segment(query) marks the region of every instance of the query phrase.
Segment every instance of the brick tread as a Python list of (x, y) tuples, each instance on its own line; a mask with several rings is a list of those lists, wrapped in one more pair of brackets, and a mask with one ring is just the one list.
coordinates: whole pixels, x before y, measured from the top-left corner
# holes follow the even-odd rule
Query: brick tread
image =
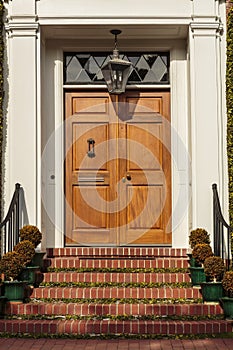
[(158, 304), (98, 304), (94, 303), (88, 304), (66, 303), (62, 303), (44, 303), (12, 304), (8, 303), (6, 310), (6, 314), (11, 315), (51, 315), (81, 315), (83, 316), (96, 315), (154, 315), (173, 316), (171, 315), (184, 316), (186, 315), (195, 316), (219, 315), (224, 313), (220, 305), (208, 304)]
[(181, 248), (158, 248), (150, 247), (146, 248), (136, 247), (127, 248), (123, 247), (116, 247), (102, 248), (97, 247), (93, 248), (89, 247), (78, 247), (74, 248), (74, 247), (70, 248), (47, 248), (47, 257), (60, 257), (64, 256), (85, 257), (131, 257), (144, 258), (153, 257), (151, 258), (158, 257), (187, 257), (187, 249)]
[(92, 272), (88, 273), (66, 272), (59, 272), (61, 273), (53, 272), (49, 272), (44, 275), (43, 283), (44, 282), (79, 282), (93, 283), (98, 282), (113, 282), (120, 283), (127, 282), (138, 283), (142, 282), (149, 283), (158, 283), (162, 282), (167, 283), (175, 283), (190, 282), (190, 277), (188, 273), (100, 273)]
[(33, 322), (26, 320), (0, 320), (0, 333), (18, 333), (41, 334), (81, 334), (158, 334), (162, 335), (183, 334), (207, 334), (231, 332), (232, 330), (232, 322), (224, 320), (211, 321), (207, 320), (203, 321), (171, 321), (173, 320), (165, 321), (144, 321), (140, 320), (130, 321), (120, 321), (104, 320), (98, 321), (90, 320), (86, 321), (80, 320), (68, 320), (64, 321), (60, 320), (33, 320)]
[(60, 258), (57, 258), (50, 259), (44, 259), (45, 267), (60, 268), (186, 268), (189, 266), (187, 258), (167, 258), (145, 259), (110, 259), (81, 259), (78, 257), (74, 257), (70, 258), (66, 257)]
[(87, 288), (69, 287), (41, 287), (39, 288), (34, 288), (31, 297), (34, 298), (85, 298), (116, 298), (120, 299), (125, 298), (138, 298), (136, 299), (145, 298), (200, 298), (201, 296), (199, 288), (172, 288), (168, 287), (156, 288), (132, 288), (100, 287)]

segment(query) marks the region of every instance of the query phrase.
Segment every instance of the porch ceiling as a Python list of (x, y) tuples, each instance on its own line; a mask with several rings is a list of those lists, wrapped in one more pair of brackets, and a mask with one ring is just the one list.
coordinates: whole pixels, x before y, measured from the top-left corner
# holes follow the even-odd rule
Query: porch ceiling
[(111, 39), (113, 38), (110, 30), (116, 28), (122, 30), (120, 37), (120, 39), (183, 39), (187, 38), (188, 30), (188, 25), (111, 25), (90, 25), (86, 26), (82, 25), (75, 25), (58, 26), (56, 25), (52, 26), (44, 25), (46, 26), (41, 26), (42, 34), (45, 39)]

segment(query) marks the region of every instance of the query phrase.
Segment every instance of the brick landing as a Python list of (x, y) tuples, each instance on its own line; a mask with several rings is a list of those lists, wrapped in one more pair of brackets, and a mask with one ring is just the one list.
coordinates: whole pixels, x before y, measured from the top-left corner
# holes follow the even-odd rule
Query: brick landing
[(168, 350), (187, 350), (192, 349), (213, 350), (229, 350), (233, 349), (233, 339), (209, 339), (187, 340), (129, 340), (125, 339), (109, 340), (87, 340), (51, 339), (4, 339), (0, 339), (0, 350), (17, 350), (21, 349), (28, 350), (97, 350)]

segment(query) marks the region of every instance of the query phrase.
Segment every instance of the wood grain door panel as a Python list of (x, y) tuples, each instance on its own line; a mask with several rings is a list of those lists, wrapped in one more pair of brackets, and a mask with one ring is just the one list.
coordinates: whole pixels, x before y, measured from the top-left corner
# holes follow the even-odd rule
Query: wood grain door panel
[[(65, 166), (66, 224), (66, 244), (71, 245), (140, 245), (171, 244), (171, 170), (170, 147), (170, 121), (169, 92), (140, 92), (134, 91), (118, 96), (112, 96), (104, 92), (75, 92), (66, 94), (66, 157)], [(95, 157), (91, 158), (87, 155), (89, 138), (95, 139)]]

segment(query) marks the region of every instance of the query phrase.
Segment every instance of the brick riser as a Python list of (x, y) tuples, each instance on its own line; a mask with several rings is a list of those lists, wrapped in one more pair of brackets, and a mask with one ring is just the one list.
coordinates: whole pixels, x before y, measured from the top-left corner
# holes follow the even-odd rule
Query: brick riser
[(113, 248), (104, 248), (79, 247), (75, 248), (51, 248), (47, 249), (47, 258), (62, 257), (70, 257), (68, 256), (77, 257), (89, 258), (98, 257), (110, 257), (125, 258), (129, 257), (144, 258), (167, 257), (171, 258), (172, 257), (187, 257), (187, 249), (171, 248), (138, 248), (134, 247), (130, 248), (121, 247)]
[(136, 320), (132, 321), (117, 321), (105, 320), (101, 321), (89, 320), (85, 321), (69, 320), (65, 321), (57, 320), (34, 320), (31, 322), (24, 320), (0, 320), (0, 332), (7, 333), (50, 334), (62, 335), (67, 334), (77, 335), (94, 334), (136, 334), (134, 335), (143, 334), (156, 334), (163, 335), (186, 334), (207, 334), (231, 332), (232, 329), (231, 322), (219, 320), (215, 321), (171, 321), (173, 320), (165, 321), (140, 321)]
[(200, 298), (201, 296), (199, 289), (187, 288), (172, 288), (168, 287), (164, 288), (124, 288), (108, 287), (104, 288), (100, 287), (87, 288), (67, 287), (43, 287), (41, 288), (35, 288), (32, 293), (31, 298), (63, 298), (67, 299), (72, 298), (83, 298), (87, 299), (106, 298), (116, 298), (120, 299), (125, 298), (133, 298), (137, 299), (148, 298), (148, 299), (153, 298)]
[(222, 308), (218, 305), (196, 304), (184, 305), (186, 304), (176, 304), (172, 305), (166, 304), (162, 305), (156, 304), (96, 304), (97, 303), (86, 304), (68, 303), (70, 304), (60, 303), (55, 304), (47, 303), (43, 303), (35, 304), (31, 303), (27, 304), (12, 304), (8, 303), (6, 310), (6, 314), (11, 315), (17, 314), (20, 315), (79, 315), (83, 316), (98, 315), (125, 315), (136, 316), (140, 315), (143, 316), (147, 315), (174, 316), (185, 316), (183, 315), (198, 316), (219, 315), (223, 314)]
[(138, 283), (142, 282), (151, 283), (179, 283), (186, 282), (186, 283), (190, 282), (190, 278), (189, 274), (185, 273), (97, 273), (93, 272), (85, 273), (70, 272), (64, 273), (66, 272), (60, 273), (48, 273), (44, 274), (43, 282), (84, 282), (89, 283), (102, 282), (106, 282), (113, 283), (111, 282), (121, 283), (125, 282)]
[(135, 259), (124, 259), (120, 260), (115, 258), (113, 259), (86, 259), (78, 257), (68, 258), (61, 258), (45, 259), (44, 264), (45, 262), (45, 267), (58, 268), (144, 268), (186, 268), (189, 266), (187, 258), (156, 258), (143, 260)]

